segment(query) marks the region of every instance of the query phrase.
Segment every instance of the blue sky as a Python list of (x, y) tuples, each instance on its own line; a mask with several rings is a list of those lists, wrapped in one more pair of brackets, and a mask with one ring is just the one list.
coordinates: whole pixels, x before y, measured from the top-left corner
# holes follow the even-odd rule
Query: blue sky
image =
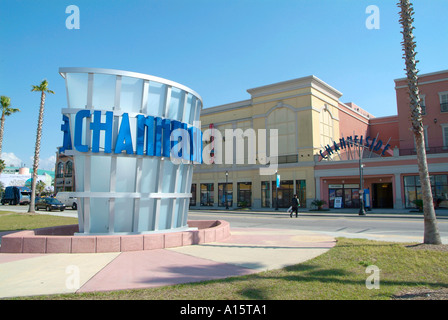
[[(52, 168), (57, 148), (62, 144), (61, 122), (61, 108), (66, 107), (66, 96), (63, 78), (58, 73), (59, 67), (89, 67), (118, 69), (148, 74), (168, 79), (190, 87), (202, 96), (205, 108), (251, 98), (247, 89), (313, 74), (343, 93), (341, 102), (354, 102), (377, 117), (397, 114), (393, 79), (404, 77), (400, 28), (396, 1), (372, 0), (173, 0), (67, 0), (0, 0), (0, 36), (2, 43), (0, 54), (0, 94), (11, 97), (12, 105), (22, 111), (7, 118), (2, 150), (9, 165), (22, 162), (31, 168), (34, 150), (40, 95), (30, 91), (32, 86), (47, 78), (51, 89), (57, 93), (47, 97), (43, 130), (40, 168)], [(447, 69), (448, 0), (416, 0), (414, 3), (418, 66), (422, 74)], [(70, 16), (65, 12), (68, 5), (77, 5), (80, 11), (80, 29), (66, 29), (66, 19)], [(380, 28), (371, 30), (364, 25), (370, 14), (365, 11), (369, 5), (376, 5), (380, 11)]]

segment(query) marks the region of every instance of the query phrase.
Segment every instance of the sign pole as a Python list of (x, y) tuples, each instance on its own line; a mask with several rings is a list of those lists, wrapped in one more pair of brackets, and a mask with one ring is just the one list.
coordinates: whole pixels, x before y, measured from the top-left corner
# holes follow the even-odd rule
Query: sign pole
[(278, 190), (280, 186), (280, 175), (279, 177), (277, 170), (276, 172), (276, 206), (275, 210), (279, 211), (278, 210)]
[(360, 200), (360, 206), (359, 215), (366, 215), (366, 213), (364, 205), (364, 193), (363, 174), (363, 169), (364, 165), (362, 162), (363, 154), (363, 150), (364, 150), (363, 146), (359, 145), (359, 162), (360, 182), (360, 188), (359, 192)]

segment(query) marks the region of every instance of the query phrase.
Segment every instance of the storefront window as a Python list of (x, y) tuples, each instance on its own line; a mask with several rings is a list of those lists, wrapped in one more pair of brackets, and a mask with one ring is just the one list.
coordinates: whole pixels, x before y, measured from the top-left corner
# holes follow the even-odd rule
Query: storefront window
[[(275, 206), (276, 201), (278, 200), (278, 208), (289, 208), (291, 205), (292, 199), (294, 195), (294, 187), (293, 180), (286, 180), (280, 182), (280, 186), (277, 190), (276, 186), (276, 182), (272, 181), (274, 187), (273, 188), (273, 205)], [(278, 193), (278, 198), (277, 195), (277, 191)]]
[(268, 181), (262, 181), (261, 184), (261, 206), (264, 207), (270, 207), (270, 182)]
[(226, 201), (227, 201), (227, 205), (228, 207), (232, 207), (233, 203), (233, 183), (227, 183), (227, 187), (225, 183), (219, 183), (218, 186), (218, 196), (219, 200), (218, 202), (218, 206), (223, 207), (227, 206), (226, 205)]
[[(433, 175), (429, 177), (431, 182), (431, 187), (434, 203), (435, 208), (448, 208), (448, 175)], [(415, 200), (422, 200), (421, 188), (419, 176), (405, 176), (404, 179), (405, 203), (406, 208), (416, 208)]]
[(344, 187), (344, 207), (347, 208), (358, 208), (360, 207), (359, 196), (359, 184), (345, 184)]
[(191, 187), (191, 191), (192, 197), (190, 199), (189, 205), (192, 206), (196, 206), (196, 189), (197, 185), (196, 184), (192, 184)]
[(251, 182), (241, 182), (237, 184), (238, 196), (238, 204), (237, 202), (238, 207), (251, 207)]
[(448, 208), (448, 175), (436, 175), (435, 178), (435, 185), (434, 189), (435, 193), (435, 202), (436, 208)]
[(418, 193), (420, 193), (420, 186), (416, 186), (415, 176), (407, 176), (405, 177), (404, 178), (404, 184), (405, 200), (405, 204), (406, 208), (415, 208), (416, 206), (413, 202), (418, 199), (417, 194)]
[(201, 184), (201, 201), (200, 205), (203, 206), (213, 206), (214, 204), (214, 184), (212, 183), (204, 183), (206, 184)]
[(329, 208), (360, 208), (359, 191), (359, 184), (329, 184)]
[(302, 208), (306, 208), (306, 180), (296, 180), (296, 193), (300, 202), (301, 209)]

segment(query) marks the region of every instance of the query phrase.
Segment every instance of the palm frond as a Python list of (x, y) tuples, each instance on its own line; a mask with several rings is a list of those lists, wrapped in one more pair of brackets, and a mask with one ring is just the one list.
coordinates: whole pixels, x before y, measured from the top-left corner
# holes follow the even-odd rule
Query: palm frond
[(37, 91), (49, 93), (54, 94), (54, 91), (48, 89), (48, 82), (45, 78), (39, 85), (32, 85), (32, 90), (30, 91)]
[(9, 107), (11, 103), (11, 99), (9, 97), (5, 96), (1, 96), (0, 101), (1, 99), (1, 105), (4, 109)]
[(9, 108), (7, 109), (3, 109), (5, 110), (4, 112), (6, 116), (8, 116), (14, 113), (19, 112), (20, 112), (20, 109), (16, 108)]

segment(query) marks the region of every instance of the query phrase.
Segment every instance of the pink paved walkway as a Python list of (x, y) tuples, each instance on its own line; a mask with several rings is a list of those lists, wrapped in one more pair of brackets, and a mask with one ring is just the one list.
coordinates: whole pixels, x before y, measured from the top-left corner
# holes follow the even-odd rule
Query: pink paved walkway
[[(0, 254), (0, 297), (9, 297), (77, 292), (104, 291), (147, 288), (251, 274), (265, 270), (276, 269), (306, 261), (326, 252), (335, 245), (334, 237), (298, 230), (258, 229), (246, 228), (232, 228), (230, 237), (223, 241), (165, 249), (160, 249), (110, 253), (54, 254)], [(74, 266), (79, 272), (79, 286), (75, 288), (68, 286)]]
[(155, 287), (208, 280), (216, 279), (248, 274), (256, 272), (257, 271), (224, 263), (215, 262), (210, 260), (198, 258), (168, 250), (159, 249), (150, 251), (130, 252), (122, 253), (115, 259), (78, 290), (78, 292), (105, 291), (128, 289), (137, 289)]

